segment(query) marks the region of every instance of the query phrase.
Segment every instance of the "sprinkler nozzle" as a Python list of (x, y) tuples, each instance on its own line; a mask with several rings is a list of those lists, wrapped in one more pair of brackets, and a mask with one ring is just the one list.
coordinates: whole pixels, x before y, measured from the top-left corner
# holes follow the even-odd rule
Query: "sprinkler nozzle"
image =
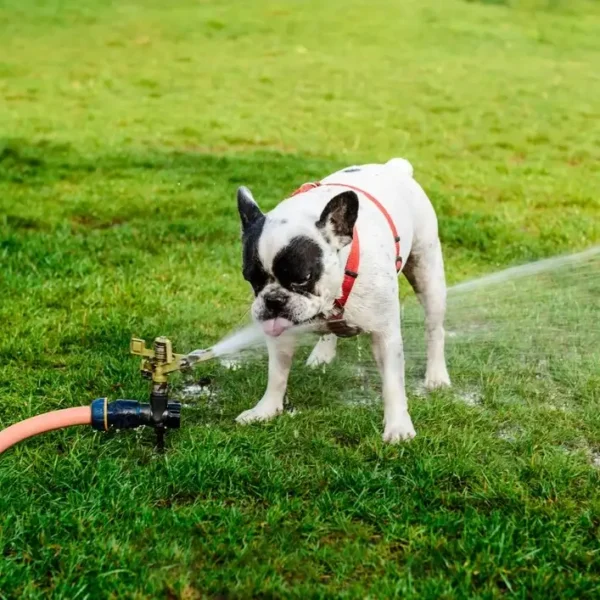
[[(169, 393), (168, 376), (172, 373), (182, 369), (182, 355), (174, 354), (171, 341), (165, 337), (157, 337), (154, 341), (152, 348), (147, 348), (143, 339), (135, 338), (131, 339), (130, 349), (131, 353), (142, 357), (141, 366), (141, 375), (152, 381), (149, 405), (139, 404), (134, 401), (118, 401), (126, 404), (117, 404), (113, 410), (115, 423), (119, 423), (121, 427), (136, 427), (140, 425), (150, 425), (155, 429), (157, 436), (157, 446), (160, 450), (164, 449), (164, 435), (167, 428), (172, 427), (179, 427), (180, 413), (179, 404), (169, 402)], [(104, 429), (108, 429), (109, 410), (105, 407), (103, 421)], [(177, 423), (172, 426), (168, 423)]]
[(180, 364), (181, 368), (190, 368), (196, 364), (200, 362), (206, 361), (215, 358), (215, 354), (212, 348), (197, 350), (187, 355), (183, 356), (180, 360)]

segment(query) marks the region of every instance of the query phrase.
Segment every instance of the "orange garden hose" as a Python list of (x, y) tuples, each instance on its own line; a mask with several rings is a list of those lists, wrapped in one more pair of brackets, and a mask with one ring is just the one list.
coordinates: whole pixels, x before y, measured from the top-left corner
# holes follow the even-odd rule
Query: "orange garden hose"
[(36, 435), (53, 430), (65, 427), (77, 425), (90, 425), (92, 421), (91, 406), (82, 406), (54, 411), (39, 415), (25, 420), (15, 424), (0, 432), (0, 454), (4, 451), (23, 440)]

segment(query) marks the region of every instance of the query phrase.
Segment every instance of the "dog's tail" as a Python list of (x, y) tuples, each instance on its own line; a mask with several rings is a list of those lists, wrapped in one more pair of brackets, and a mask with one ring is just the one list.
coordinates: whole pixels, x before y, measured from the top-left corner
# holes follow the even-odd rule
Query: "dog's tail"
[(414, 171), (413, 167), (409, 161), (405, 159), (401, 158), (394, 158), (389, 160), (386, 166), (392, 167), (395, 171), (401, 174), (412, 178)]

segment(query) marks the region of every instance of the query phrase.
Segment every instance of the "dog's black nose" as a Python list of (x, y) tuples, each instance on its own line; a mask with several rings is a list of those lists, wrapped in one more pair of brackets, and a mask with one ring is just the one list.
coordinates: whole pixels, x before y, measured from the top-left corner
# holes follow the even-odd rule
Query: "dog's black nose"
[(282, 309), (285, 303), (285, 300), (279, 297), (266, 297), (264, 301), (266, 307), (269, 311), (276, 312)]

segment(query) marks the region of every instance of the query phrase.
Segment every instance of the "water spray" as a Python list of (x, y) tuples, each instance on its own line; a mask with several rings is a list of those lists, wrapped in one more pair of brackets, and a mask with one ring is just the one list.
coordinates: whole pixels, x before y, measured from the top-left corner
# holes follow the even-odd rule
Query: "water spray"
[(159, 337), (154, 340), (152, 348), (147, 348), (143, 339), (131, 338), (130, 353), (142, 357), (140, 372), (143, 378), (151, 381), (149, 403), (142, 403), (135, 400), (121, 399), (109, 402), (107, 398), (99, 398), (92, 401), (91, 405), (54, 411), (33, 417), (11, 426), (0, 432), (0, 454), (24, 439), (52, 430), (77, 425), (91, 425), (94, 430), (107, 431), (113, 429), (130, 429), (146, 426), (152, 427), (156, 433), (156, 446), (159, 451), (165, 450), (165, 434), (168, 429), (179, 429), (181, 420), (181, 403), (169, 400), (169, 376), (175, 372), (191, 368), (192, 366), (215, 357), (215, 353), (210, 349), (197, 351), (187, 356), (173, 353), (171, 341), (165, 337)]

